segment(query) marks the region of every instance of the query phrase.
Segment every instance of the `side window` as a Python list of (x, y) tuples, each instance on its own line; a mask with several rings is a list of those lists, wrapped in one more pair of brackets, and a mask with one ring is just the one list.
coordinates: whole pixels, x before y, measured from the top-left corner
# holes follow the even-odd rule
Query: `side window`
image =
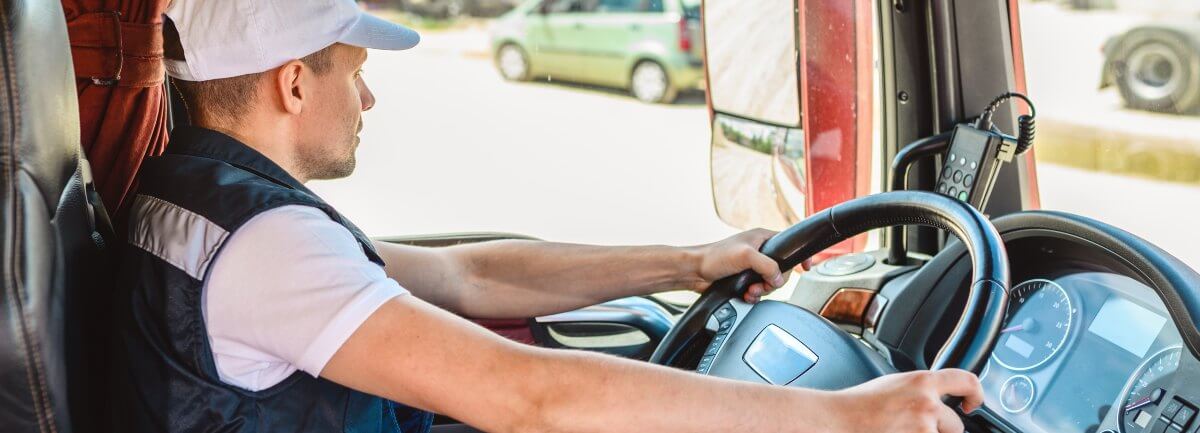
[(626, 13), (649, 12), (659, 12), (663, 11), (663, 7), (662, 0), (599, 0), (596, 12), (603, 13)]
[(542, 6), (543, 10), (548, 14), (561, 14), (574, 13), (595, 12), (596, 0), (547, 0)]
[(597, 12), (603, 13), (628, 13), (637, 11), (637, 6), (638, 0), (600, 0)]

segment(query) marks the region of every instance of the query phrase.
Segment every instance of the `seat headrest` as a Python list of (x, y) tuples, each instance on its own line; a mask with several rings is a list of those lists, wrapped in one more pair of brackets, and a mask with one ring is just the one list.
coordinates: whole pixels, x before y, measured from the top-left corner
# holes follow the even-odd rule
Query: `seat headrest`
[(46, 209), (52, 214), (68, 181), (77, 168), (80, 137), (79, 115), (72, 60), (63, 10), (60, 1), (34, 0), (0, 0), (0, 50), (4, 51), (0, 62), (3, 82), (0, 86), (0, 167), (16, 167), (31, 177), (45, 200)]

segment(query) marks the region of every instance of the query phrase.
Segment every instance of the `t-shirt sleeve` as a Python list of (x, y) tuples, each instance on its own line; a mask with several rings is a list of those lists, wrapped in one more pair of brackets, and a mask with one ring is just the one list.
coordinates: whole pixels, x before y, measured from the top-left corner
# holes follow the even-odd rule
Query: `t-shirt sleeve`
[(408, 292), (386, 275), (382, 267), (368, 260), (360, 245), (349, 231), (319, 210), (308, 206), (283, 206), (257, 215), (232, 234), (213, 264), (204, 291), (206, 325), (216, 354), (232, 354), (236, 357), (270, 363), (286, 362), (314, 376), (318, 375), (333, 355), (369, 316), (387, 301)]

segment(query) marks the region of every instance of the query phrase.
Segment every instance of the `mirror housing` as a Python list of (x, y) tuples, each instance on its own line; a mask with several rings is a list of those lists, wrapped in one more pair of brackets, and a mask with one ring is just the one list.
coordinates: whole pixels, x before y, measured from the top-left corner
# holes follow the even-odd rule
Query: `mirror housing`
[[(703, 5), (708, 96), (713, 113), (711, 153), (711, 168), (714, 203), (719, 217), (730, 225), (744, 229), (759, 227), (781, 230), (801, 220), (806, 215), (807, 177), (805, 138), (801, 127), (802, 123), (797, 54), (795, 0), (759, 0), (749, 3), (738, 0), (706, 0)], [(746, 28), (762, 29), (747, 33)]]

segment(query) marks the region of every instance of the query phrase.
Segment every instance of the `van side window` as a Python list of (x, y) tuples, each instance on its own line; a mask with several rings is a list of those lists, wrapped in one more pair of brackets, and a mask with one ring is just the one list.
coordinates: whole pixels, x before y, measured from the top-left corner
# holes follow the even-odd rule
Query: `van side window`
[(599, 0), (597, 10), (597, 12), (604, 13), (627, 13), (650, 12), (664, 12), (662, 0)]
[(542, 6), (543, 10), (549, 14), (583, 13), (596, 12), (596, 0), (547, 0)]

